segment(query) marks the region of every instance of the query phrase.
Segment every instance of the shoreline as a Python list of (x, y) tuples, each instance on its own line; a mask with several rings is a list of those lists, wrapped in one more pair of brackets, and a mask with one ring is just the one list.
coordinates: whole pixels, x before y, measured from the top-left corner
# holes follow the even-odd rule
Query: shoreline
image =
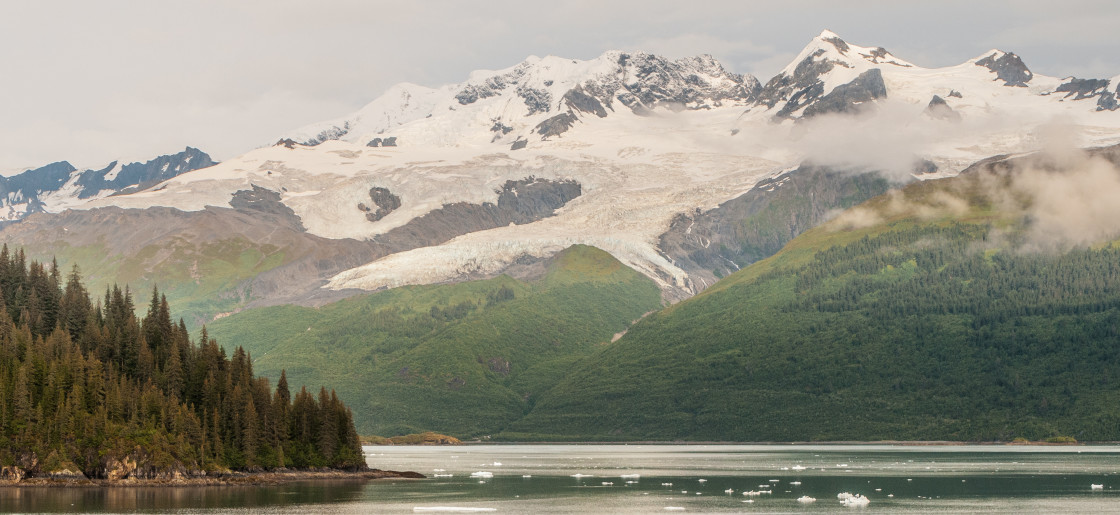
[[(1120, 445), (1120, 441), (1098, 442), (1079, 441), (1067, 443), (1038, 441), (1034, 442), (1014, 442), (1002, 441), (980, 442), (942, 441), (897, 441), (893, 440), (873, 441), (805, 441), (783, 442), (748, 442), (726, 441), (586, 441), (491, 441), (469, 440), (457, 445), (466, 446), (491, 445), (664, 445), (668, 446), (705, 445), (766, 446), (831, 446), (870, 445), (928, 447), (965, 446), (1050, 447), (1114, 446)], [(379, 447), (379, 445), (364, 445), (371, 447)]]
[(427, 479), (425, 475), (416, 472), (369, 469), (360, 471), (329, 470), (297, 471), (236, 472), (210, 476), (199, 476), (168, 479), (140, 479), (132, 478), (115, 480), (103, 479), (35, 477), (14, 481), (0, 481), (0, 489), (15, 487), (62, 488), (171, 487), (219, 486), (245, 486), (274, 485), (305, 481), (321, 481), (326, 480), (355, 481), (412, 479)]

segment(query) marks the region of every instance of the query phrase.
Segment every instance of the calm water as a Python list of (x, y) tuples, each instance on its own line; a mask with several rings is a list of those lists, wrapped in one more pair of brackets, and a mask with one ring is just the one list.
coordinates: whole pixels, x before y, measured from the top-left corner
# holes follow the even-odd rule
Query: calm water
[[(481, 512), (514, 513), (666, 513), (678, 511), (717, 513), (809, 513), (863, 511), (901, 513), (1120, 513), (1120, 447), (891, 446), (545, 445), (484, 446), (452, 447), (366, 447), (370, 466), (383, 469), (414, 470), (430, 475), (451, 475), (416, 481), (320, 482), (260, 487), (105, 488), (68, 489), (0, 488), (0, 510), (24, 512), (324, 513), (366, 513)], [(872, 500), (865, 508), (846, 508), (836, 500), (839, 492), (859, 493)], [(765, 490), (773, 493), (745, 497), (741, 492)], [(818, 499), (812, 503), (797, 502), (802, 495)]]

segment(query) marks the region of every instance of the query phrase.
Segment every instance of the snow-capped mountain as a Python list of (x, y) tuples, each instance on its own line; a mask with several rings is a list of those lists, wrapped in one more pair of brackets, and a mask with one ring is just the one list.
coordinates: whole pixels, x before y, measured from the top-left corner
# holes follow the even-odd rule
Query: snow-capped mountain
[(67, 208), (80, 206), (88, 200), (106, 197), (112, 195), (138, 191), (184, 173), (216, 164), (207, 154), (195, 148), (188, 147), (183, 151), (175, 154), (160, 156), (143, 163), (138, 162), (126, 164), (115, 161), (100, 169), (79, 170), (66, 161), (61, 161), (6, 177), (0, 177), (0, 221), (15, 221), (37, 212), (59, 212)]
[(327, 289), (369, 289), (448, 281), (497, 274), (518, 263), (544, 258), (575, 243), (599, 247), (658, 282), (670, 298), (690, 295), (704, 287), (658, 245), (678, 216), (711, 210), (808, 161), (840, 167), (879, 170), (895, 178), (952, 176), (980, 158), (1038, 150), (1055, 123), (1079, 147), (1120, 144), (1120, 113), (1116, 112), (1118, 79), (1055, 78), (1033, 74), (1016, 54), (993, 49), (954, 67), (924, 68), (878, 47), (859, 47), (826, 30), (811, 41), (792, 63), (763, 85), (753, 77), (731, 73), (710, 56), (671, 60), (649, 54), (609, 52), (587, 62), (557, 57), (532, 58), (505, 70), (475, 72), (463, 83), (431, 88), (401, 83), (352, 115), (286, 133), (277, 145), (257, 149), (214, 166), (179, 175), (145, 191), (92, 199), (68, 206), (75, 209), (168, 207), (190, 212), (257, 209), (281, 216), (290, 227), (326, 241), (358, 242), (369, 261), (355, 268), (350, 260), (322, 260), (301, 264), (288, 275), (313, 271)]
[[(299, 143), (314, 145), (329, 140), (340, 140), (372, 146), (394, 146), (398, 140), (413, 145), (492, 143), (516, 150), (533, 141), (559, 136), (583, 119), (590, 117), (604, 118), (620, 111), (647, 116), (659, 108), (694, 110), (725, 106), (744, 106), (753, 101), (760, 87), (756, 78), (727, 72), (712, 56), (704, 55), (672, 61), (656, 55), (611, 51), (593, 60), (581, 61), (552, 56), (541, 58), (533, 56), (511, 68), (495, 72), (477, 71), (465, 82), (433, 89), (411, 84), (400, 84), (356, 113), (338, 120), (309, 126), (284, 136)], [(431, 130), (411, 130), (410, 122), (435, 118), (433, 122), (419, 125)]]

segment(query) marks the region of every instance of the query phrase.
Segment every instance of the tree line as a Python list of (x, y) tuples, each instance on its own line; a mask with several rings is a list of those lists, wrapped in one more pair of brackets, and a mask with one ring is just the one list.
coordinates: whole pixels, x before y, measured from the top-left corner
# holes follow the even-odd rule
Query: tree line
[(63, 470), (78, 471), (94, 479), (108, 476), (114, 464), (130, 458), (142, 473), (180, 472), (190, 475), (227, 470), (327, 467), (356, 469), (366, 467), (350, 412), (333, 391), (322, 387), (316, 395), (303, 387), (293, 395), (283, 372), (274, 390), (267, 377), (254, 377), (251, 357), (239, 347), (230, 355), (203, 331), (197, 342), (192, 340), (182, 319), (173, 323), (166, 297), (154, 287), (145, 315), (138, 317), (130, 289), (111, 286), (95, 301), (86, 290), (77, 265), (63, 281), (56, 261), (48, 265), (28, 260), (22, 250), (11, 252), (5, 244), (0, 251), (0, 465), (18, 467), (32, 474)]

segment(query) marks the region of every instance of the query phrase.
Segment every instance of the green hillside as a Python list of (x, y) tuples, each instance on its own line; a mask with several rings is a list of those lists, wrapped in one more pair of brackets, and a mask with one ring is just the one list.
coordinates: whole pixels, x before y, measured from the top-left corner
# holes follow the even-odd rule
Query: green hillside
[(576, 245), (551, 258), (539, 280), (521, 281), (507, 276), (458, 284), (404, 287), (340, 301), (317, 309), (289, 306), (254, 309), (224, 318), (208, 326), (209, 334), (228, 345), (241, 345), (253, 356), (255, 372), (277, 378), (283, 369), (294, 384), (319, 384), (328, 379), (343, 401), (354, 407), (355, 424), (362, 434), (405, 434), (431, 430), (461, 436), (492, 434), (528, 412), (541, 394), (567, 374), (577, 361), (592, 354), (642, 315), (661, 306), (660, 292), (654, 283), (599, 249)]
[[(921, 183), (875, 199), (795, 239), (778, 254), (726, 278), (702, 294), (642, 320), (621, 340), (586, 359), (535, 404), (533, 411), (507, 428), (502, 437), (522, 439), (659, 439), (761, 441), (845, 440), (985, 440), (1038, 439), (1064, 435), (1083, 440), (1120, 440), (1120, 249), (1115, 244), (1041, 238), (1053, 222), (1046, 191), (1063, 191), (1080, 179), (1071, 171), (1035, 176), (1006, 163), (951, 179)], [(1073, 203), (1091, 203), (1098, 199), (1074, 199)]]

